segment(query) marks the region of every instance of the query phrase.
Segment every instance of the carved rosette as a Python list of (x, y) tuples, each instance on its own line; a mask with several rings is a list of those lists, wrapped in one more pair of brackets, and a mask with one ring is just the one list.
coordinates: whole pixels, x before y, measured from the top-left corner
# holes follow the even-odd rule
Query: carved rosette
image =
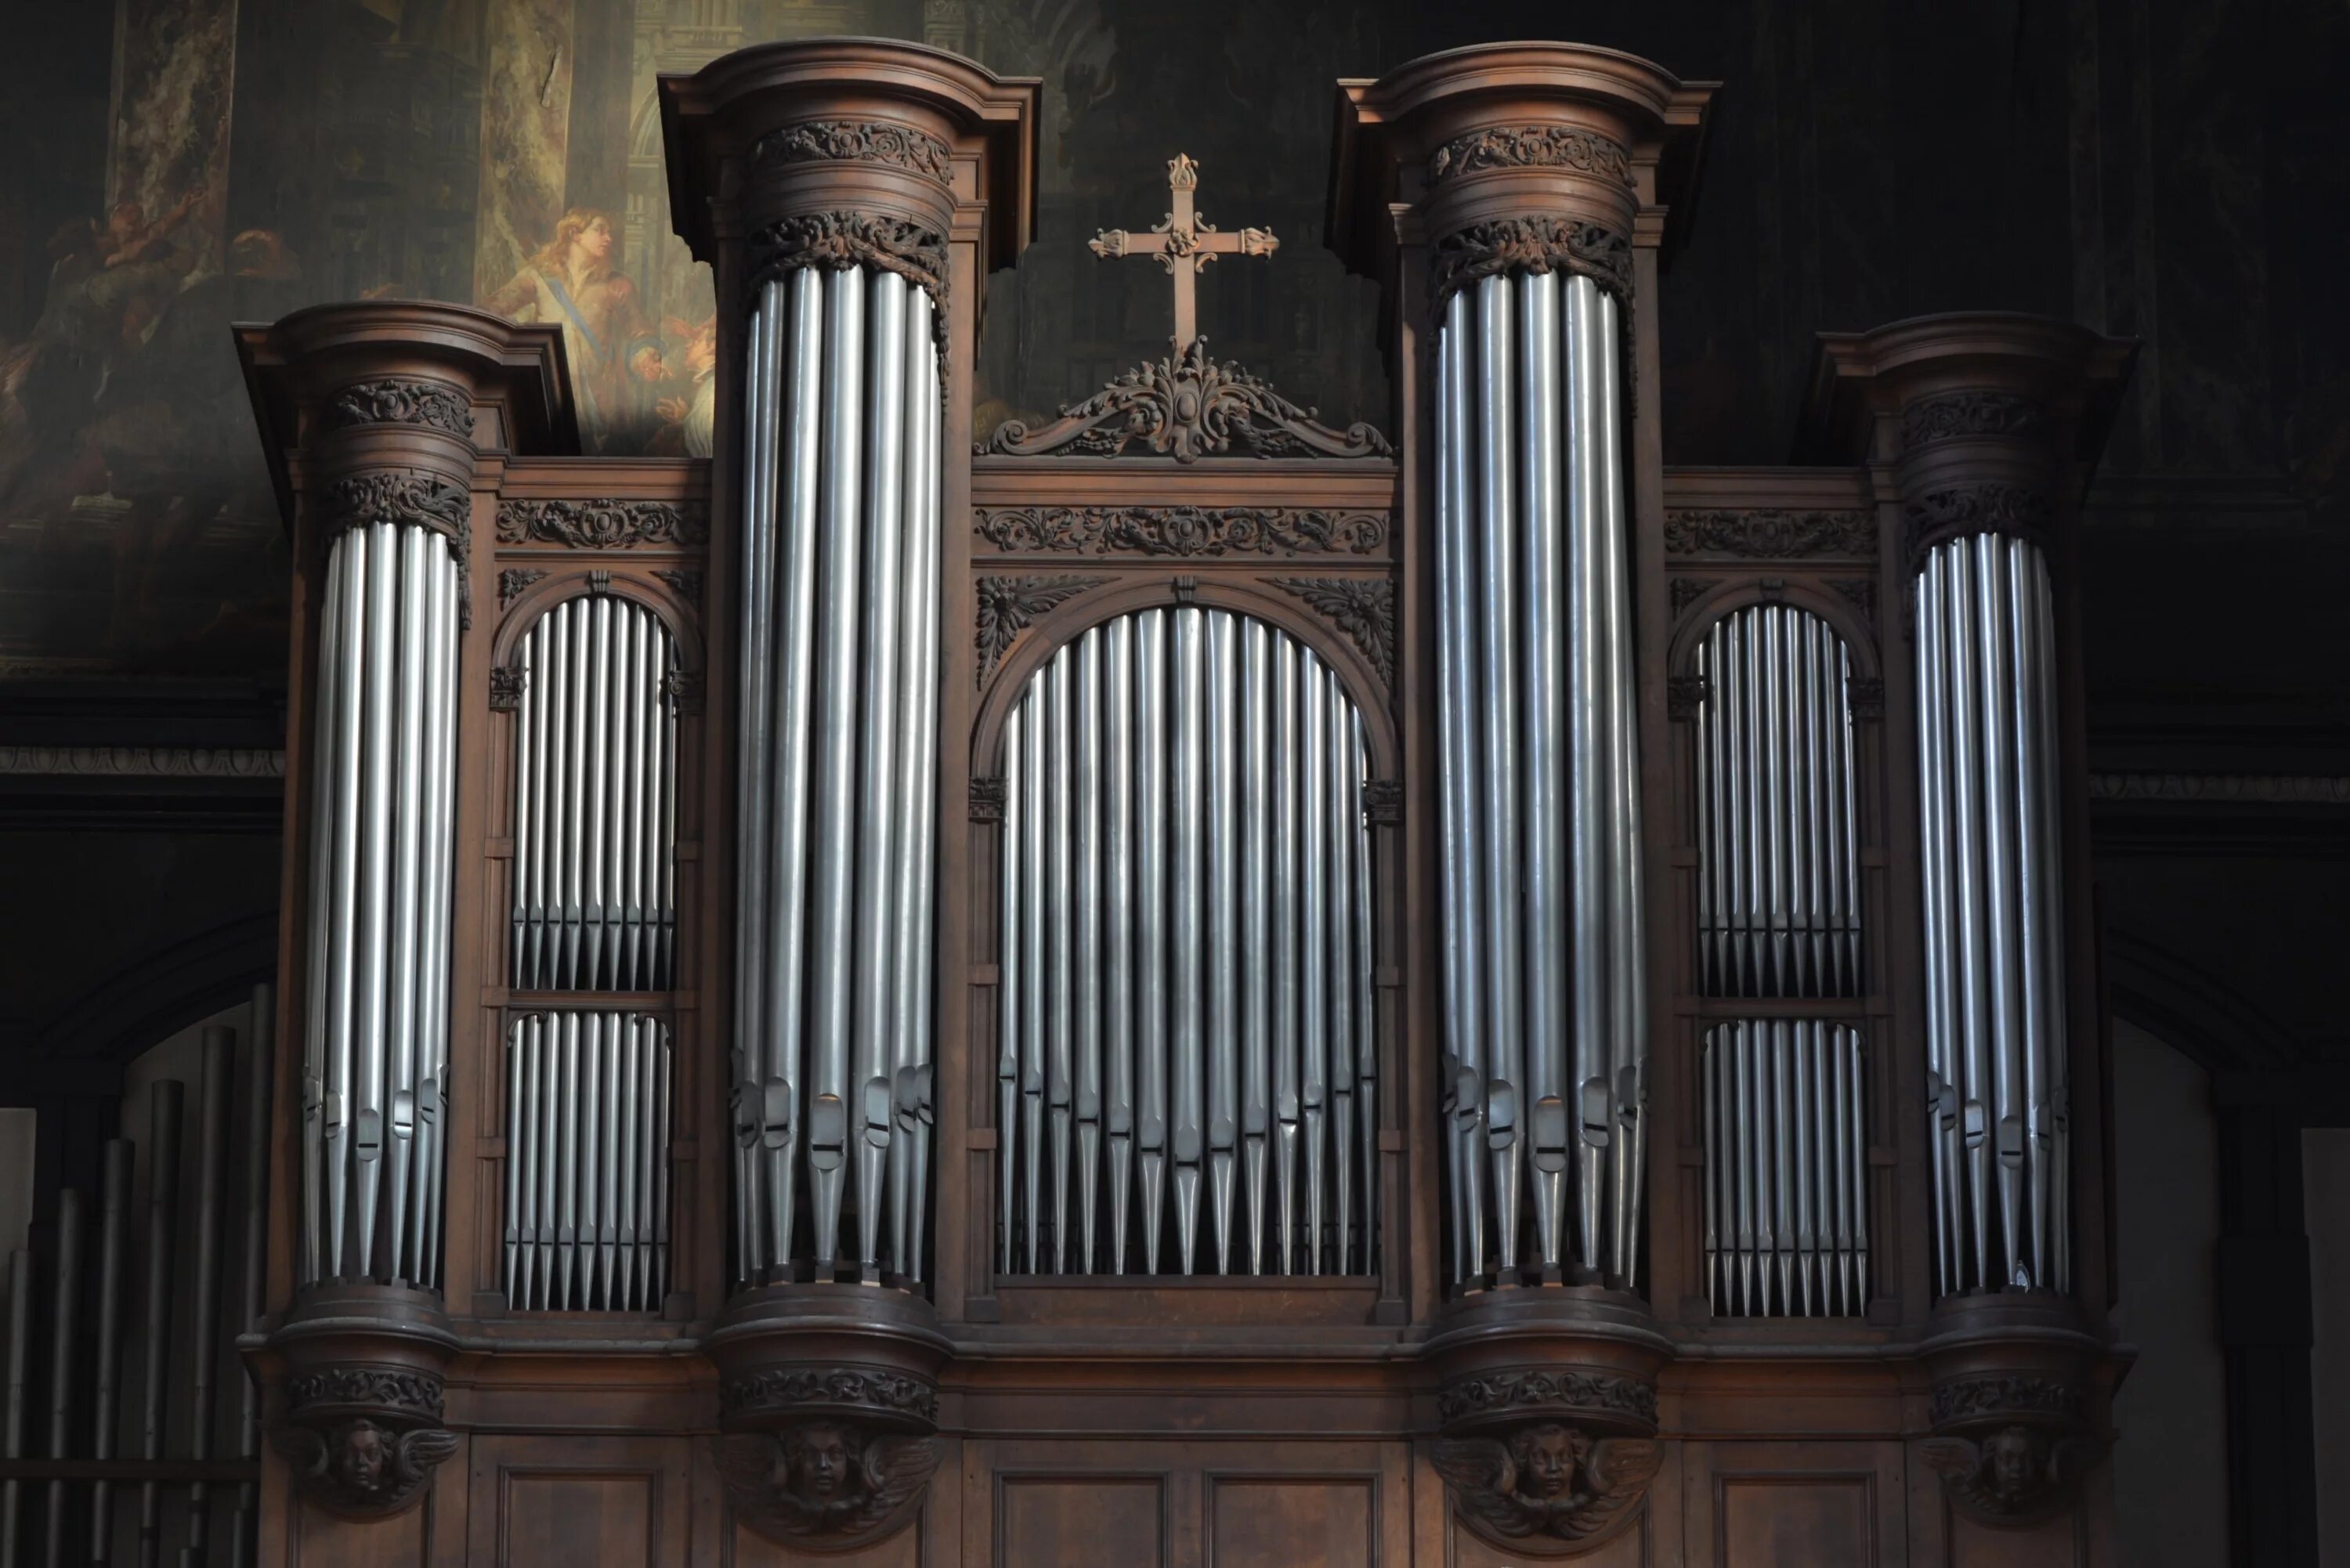
[(1315, 578), (1272, 577), (1270, 584), (1295, 596), (1346, 633), (1372, 665), (1382, 684), (1392, 690), (1395, 639), (1394, 590), (1391, 583), (1382, 578)]
[(1389, 458), (1394, 450), (1383, 434), (1361, 421), (1340, 431), (1315, 421), (1316, 410), (1294, 403), (1239, 365), (1213, 360), (1203, 336), (1193, 339), (1180, 355), (1142, 364), (1085, 401), (1063, 406), (1056, 420), (1033, 431), (1021, 421), (1005, 421), (973, 450), (980, 455), (1038, 456), (1062, 452), (1113, 457), (1128, 453), (1170, 457), (1182, 464), (1239, 450), (1258, 458)]
[(1945, 1496), (1954, 1510), (1979, 1523), (1996, 1528), (2025, 1527), (2056, 1516), (2073, 1506), (2081, 1479), (2101, 1456), (2103, 1446), (2089, 1420), (2086, 1390), (2068, 1378), (2033, 1373), (2003, 1373), (1951, 1379), (1936, 1384), (1929, 1406), (1934, 1434), (1920, 1444), (1921, 1458), (1940, 1476)]
[(974, 640), (979, 658), (977, 680), (983, 686), (1008, 647), (1035, 619), (1076, 595), (1106, 580), (1099, 576), (989, 576), (977, 578), (976, 631)]
[(1441, 1386), (1438, 1403), (1445, 1431), (1433, 1443), (1430, 1459), (1451, 1490), (1461, 1522), (1493, 1544), (1515, 1552), (1562, 1553), (1588, 1549), (1613, 1536), (1636, 1518), (1664, 1456), (1657, 1431), (1657, 1397), (1653, 1384), (1604, 1369), (1501, 1368), (1455, 1379)]
[(808, 266), (839, 272), (864, 265), (898, 275), (926, 292), (932, 301), (932, 336), (941, 353), (946, 351), (948, 326), (949, 255), (945, 234), (926, 223), (889, 213), (834, 210), (786, 216), (758, 230), (748, 243), (752, 286)]

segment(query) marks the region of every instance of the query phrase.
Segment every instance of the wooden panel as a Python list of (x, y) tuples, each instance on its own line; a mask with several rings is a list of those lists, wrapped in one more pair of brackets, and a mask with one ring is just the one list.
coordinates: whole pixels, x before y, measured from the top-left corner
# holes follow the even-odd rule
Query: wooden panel
[(1683, 1445), (1685, 1561), (1715, 1568), (1813, 1568), (1832, 1563), (1841, 1568), (1904, 1568), (1910, 1559), (1904, 1524), (1907, 1473), (1903, 1446), (1897, 1442), (1815, 1442), (1693, 1443)]
[(1165, 1568), (1168, 1559), (1165, 1496), (1161, 1481), (1156, 1477), (1004, 1477), (1000, 1483), (994, 1561), (1000, 1568)]
[(919, 1516), (887, 1539), (850, 1552), (820, 1553), (796, 1550), (772, 1542), (746, 1526), (735, 1525), (726, 1563), (730, 1568), (920, 1568), (924, 1556), (924, 1521)]
[(1950, 1568), (2077, 1568), (2088, 1560), (2081, 1548), (2074, 1519), (2069, 1515), (2026, 1529), (1994, 1529), (1980, 1525), (1953, 1511), (1950, 1516), (1949, 1534)]
[(387, 1521), (345, 1521), (297, 1501), (293, 1506), (287, 1562), (290, 1568), (429, 1568), (433, 1555), (430, 1551), (437, 1495), (429, 1494), (422, 1505)]
[(1362, 1480), (1243, 1480), (1222, 1478), (1211, 1480), (1209, 1491), (1208, 1568), (1368, 1568), (1378, 1561), (1374, 1532), (1374, 1487)]
[[(1538, 1558), (1521, 1551), (1509, 1551), (1492, 1545), (1461, 1524), (1456, 1515), (1451, 1520), (1451, 1549), (1445, 1568), (1526, 1568), (1529, 1563), (1550, 1561), (1549, 1557)], [(1575, 1568), (1648, 1568), (1651, 1562), (1648, 1520), (1644, 1518), (1602, 1545), (1569, 1558)]]
[(504, 1437), (474, 1439), (468, 1568), (664, 1568), (685, 1562), (690, 1451), (687, 1438)]

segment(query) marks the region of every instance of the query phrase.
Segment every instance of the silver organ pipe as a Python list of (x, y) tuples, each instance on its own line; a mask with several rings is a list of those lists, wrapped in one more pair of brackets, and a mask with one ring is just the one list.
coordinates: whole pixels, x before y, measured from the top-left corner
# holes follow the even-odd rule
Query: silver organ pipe
[[(1733, 610), (1707, 629), (1695, 661), (1704, 687), (1695, 718), (1700, 970), (1705, 992), (1713, 996), (1799, 1001), (1857, 996), (1862, 991), (1849, 651), (1827, 622), (1799, 607), (1769, 603)], [(1705, 1242), (1709, 1300), (1719, 1315), (1857, 1315), (1867, 1293), (1861, 1039), (1850, 1027), (1824, 1019), (1781, 1016), (1717, 1023), (1705, 1034), (1700, 1073), (1706, 1143)]]
[(2065, 1129), (2067, 1096), (2057, 816), (2056, 682), (2051, 585), (2043, 555), (2033, 540), (1984, 533), (1942, 541), (1928, 552), (1915, 587), (1928, 1036), (1928, 1107), (1939, 1293), (2022, 1288), (2071, 1289)]
[(312, 916), (305, 1055), (301, 1263), (303, 1281), (369, 1280), (437, 1288), (449, 997), (456, 667), (463, 562), (427, 527), (374, 521), (339, 532), (329, 543), (320, 607), (316, 778), (311, 825)]
[(1815, 1019), (1775, 1018), (1724, 1022), (1706, 1030), (1699, 1077), (1707, 1160), (1703, 1210), (1707, 1293), (1717, 1315), (1860, 1315), (1870, 1282), (1866, 1210), (1863, 1053), (1860, 1036), (1849, 1026)]
[(656, 1311), (666, 1294), (666, 1210), (661, 1181), (669, 1158), (668, 1109), (672, 1054), (666, 1026), (659, 1018), (619, 1010), (523, 1014), (510, 1021), (506, 1046), (507, 1221), (503, 1274), (510, 1303), (519, 1311)]
[(1711, 996), (1769, 998), (1838, 997), (1860, 994), (1860, 920), (1850, 777), (1850, 656), (1831, 628), (1808, 611), (1778, 604), (1736, 609), (1711, 627), (1698, 650), (1697, 670), (1707, 684), (1698, 714), (1700, 886), (1703, 890), (1699, 944), (1705, 992)]
[(674, 917), (663, 874), (673, 855), (674, 726), (664, 685), (676, 662), (672, 637), (658, 614), (629, 600), (601, 595), (567, 599), (549, 608), (524, 636), (520, 656), (523, 692), (515, 727), (517, 742), (512, 978), (516, 991), (617, 992), (668, 990)]
[[(932, 929), (935, 886), (941, 387), (929, 293), (886, 270), (801, 268), (763, 285), (748, 342), (741, 746), (736, 1035), (733, 1065), (737, 1278), (759, 1284), (803, 1271), (920, 1279), (931, 1125)], [(1026, 912), (1006, 907), (1007, 930), (1022, 930)]]
[[(1360, 810), (1367, 755), (1360, 722), (1340, 680), (1310, 649), (1268, 624), (1220, 609), (1188, 607), (1135, 612), (1084, 632), (1037, 670), (1003, 730), (1003, 823), (999, 1256), (1004, 1272), (1369, 1273), (1377, 1262), (1372, 1192), (1377, 1109), (1368, 838)], [(1059, 1056), (1073, 1042), (1076, 1129), (1067, 1136)], [(1107, 1137), (1089, 1137), (1089, 1086), (1098, 1083)]]
[(1435, 351), (1437, 640), (1446, 1046), (1441, 1099), (1451, 1136), (1446, 1162), (1453, 1276), (1461, 1282), (1523, 1269), (1544, 1278), (1630, 1282), (1638, 1269), (1647, 1051), (1637, 732), (1616, 301), (1586, 276), (1554, 273), (1486, 278), (1450, 298)]

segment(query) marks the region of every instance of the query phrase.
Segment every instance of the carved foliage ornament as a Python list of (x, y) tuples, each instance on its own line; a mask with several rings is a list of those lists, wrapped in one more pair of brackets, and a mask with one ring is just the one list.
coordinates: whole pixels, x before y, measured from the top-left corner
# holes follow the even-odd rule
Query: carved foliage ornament
[(1663, 1459), (1661, 1446), (1652, 1438), (1598, 1436), (1560, 1422), (1542, 1421), (1518, 1428), (1504, 1437), (1440, 1437), (1433, 1442), (1432, 1461), (1451, 1489), (1462, 1520), (1476, 1532), (1505, 1549), (1553, 1550), (1597, 1538), (1633, 1518)]
[(894, 1372), (841, 1368), (778, 1367), (764, 1370), (726, 1381), (721, 1387), (721, 1413), (729, 1418), (777, 1411), (797, 1411), (812, 1406), (865, 1411), (935, 1422), (938, 1395), (930, 1384)]
[(896, 274), (927, 292), (932, 300), (931, 333), (941, 353), (947, 345), (949, 265), (946, 236), (924, 223), (888, 214), (854, 212), (831, 212), (788, 216), (756, 232), (750, 243), (752, 286), (808, 266), (840, 272), (862, 265)]
[(1298, 597), (1346, 631), (1372, 664), (1382, 684), (1392, 688), (1395, 637), (1393, 586), (1385, 579), (1274, 577), (1270, 582)]
[(2013, 394), (1985, 390), (1969, 390), (1933, 396), (1909, 405), (1904, 414), (1904, 448), (1910, 451), (1939, 441), (1965, 437), (2037, 437), (2044, 434), (2048, 427), (2047, 410), (2038, 402)]
[(781, 128), (758, 139), (751, 159), (755, 169), (810, 161), (856, 161), (874, 163), (902, 170), (945, 186), (951, 184), (951, 153), (944, 140), (912, 128), (886, 122), (843, 120), (810, 120)]
[(1046, 612), (1075, 595), (1105, 580), (1099, 577), (1071, 576), (990, 576), (977, 578), (977, 631), (975, 642), (979, 654), (978, 680), (983, 685), (1002, 654), (1035, 617)]
[(527, 669), (519, 667), (494, 666), (489, 672), (489, 707), (494, 711), (517, 711), (527, 683)]
[(501, 609), (508, 608), (534, 583), (546, 576), (547, 573), (542, 570), (517, 567), (502, 569), (498, 580), (498, 592)]
[(500, 503), (497, 518), (497, 537), (504, 544), (556, 543), (574, 548), (605, 550), (650, 545), (698, 545), (705, 536), (704, 519), (700, 508), (657, 501), (600, 500), (509, 500)]
[(440, 381), (402, 378), (358, 382), (340, 389), (328, 410), (328, 424), (335, 430), (372, 423), (402, 423), (422, 425), (470, 439), (473, 424), (469, 399), (460, 388)]
[(1787, 558), (1823, 555), (1873, 556), (1877, 549), (1875, 518), (1866, 511), (1823, 511), (1795, 512), (1776, 509), (1698, 510), (1668, 513), (1664, 540), (1669, 555), (1721, 555), (1757, 558)]
[(1439, 1398), (1439, 1416), (1449, 1424), (1468, 1418), (1554, 1411), (1580, 1411), (1633, 1419), (1653, 1427), (1657, 1415), (1657, 1394), (1653, 1386), (1638, 1380), (1603, 1373), (1513, 1371), (1461, 1380), (1443, 1386)]
[(714, 1439), (717, 1463), (737, 1517), (780, 1545), (807, 1544), (836, 1551), (871, 1541), (895, 1530), (931, 1479), (940, 1460), (941, 1446), (937, 1438), (876, 1431), (857, 1421), (820, 1418), (792, 1424), (779, 1432), (727, 1433)]
[(417, 1372), (371, 1368), (337, 1368), (290, 1378), (286, 1386), (287, 1417), (273, 1435), (274, 1445), (293, 1469), (295, 1483), (310, 1501), (328, 1511), (354, 1518), (380, 1518), (404, 1511), (420, 1500), (434, 1469), (454, 1453), (460, 1440), (442, 1426), (442, 1388), (437, 1379)]
[(1910, 566), (1921, 570), (1930, 549), (1951, 538), (1986, 533), (2037, 537), (2044, 534), (2054, 515), (2048, 496), (2035, 488), (2000, 483), (1980, 483), (1931, 492), (1904, 509), (1910, 535)]
[(1601, 222), (1554, 216), (1526, 216), (1472, 223), (1440, 238), (1431, 250), (1430, 270), (1430, 309), (1440, 317), (1452, 294), (1485, 277), (1517, 273), (1543, 274), (1555, 272), (1585, 275), (1628, 304), (1633, 295), (1632, 245), (1627, 236)]
[(1100, 555), (1121, 553), (1176, 556), (1253, 554), (1375, 554), (1386, 545), (1388, 523), (1381, 513), (1287, 508), (1168, 506), (1082, 506), (974, 509), (973, 533), (996, 551), (1012, 554), (1058, 552)]
[(1005, 421), (976, 452), (1032, 457), (1061, 452), (1112, 457), (1133, 450), (1143, 455), (1168, 456), (1183, 464), (1230, 452), (1237, 441), (1243, 452), (1263, 458), (1386, 458), (1394, 451), (1385, 437), (1367, 423), (1357, 422), (1342, 432), (1315, 421), (1316, 410), (1295, 404), (1240, 366), (1211, 359), (1205, 337), (1195, 337), (1179, 356), (1146, 362), (1082, 402), (1064, 406), (1057, 420), (1032, 432), (1023, 421)]
[(327, 547), (347, 529), (380, 524), (415, 525), (429, 529), (445, 539), (456, 566), (460, 628), (470, 628), (472, 621), (471, 576), (471, 492), (464, 486), (423, 470), (375, 472), (346, 476), (328, 484), (319, 515), (317, 536)]
[(1633, 182), (1628, 152), (1620, 143), (1591, 131), (1563, 125), (1483, 130), (1453, 139), (1430, 154), (1427, 183), (1431, 190), (1451, 179), (1487, 168), (1562, 168), (1592, 174), (1628, 186)]

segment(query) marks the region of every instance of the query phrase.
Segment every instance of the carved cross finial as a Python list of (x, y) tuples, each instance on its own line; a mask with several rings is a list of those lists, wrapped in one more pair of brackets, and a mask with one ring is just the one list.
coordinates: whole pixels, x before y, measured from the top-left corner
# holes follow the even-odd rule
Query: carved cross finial
[(1146, 234), (1118, 229), (1100, 231), (1088, 246), (1098, 255), (1115, 258), (1144, 254), (1156, 256), (1174, 281), (1173, 350), (1179, 358), (1197, 337), (1195, 285), (1198, 271), (1223, 253), (1269, 257), (1280, 244), (1269, 230), (1246, 227), (1235, 234), (1223, 234), (1195, 213), (1193, 202), (1198, 182), (1198, 164), (1180, 153), (1167, 164), (1172, 205), (1164, 221)]

